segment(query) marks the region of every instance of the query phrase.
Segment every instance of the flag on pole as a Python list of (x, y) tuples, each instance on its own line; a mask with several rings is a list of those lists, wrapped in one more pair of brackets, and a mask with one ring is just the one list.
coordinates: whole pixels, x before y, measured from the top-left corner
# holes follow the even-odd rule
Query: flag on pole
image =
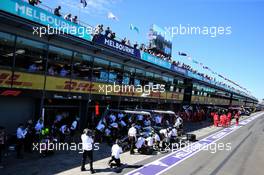
[(132, 24), (129, 25), (130, 30), (135, 30), (138, 34), (139, 32), (139, 28), (135, 26)]
[(112, 12), (108, 12), (108, 14), (107, 18), (110, 19), (118, 21), (118, 19)]
[(83, 4), (83, 8), (84, 8), (88, 5), (87, 4), (86, 0), (80, 0), (80, 4), (81, 2)]

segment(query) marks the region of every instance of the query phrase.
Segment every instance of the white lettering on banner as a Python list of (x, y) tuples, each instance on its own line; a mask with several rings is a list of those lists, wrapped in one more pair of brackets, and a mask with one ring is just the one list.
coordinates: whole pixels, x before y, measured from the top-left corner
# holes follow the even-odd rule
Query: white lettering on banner
[(16, 3), (15, 6), (15, 11), (20, 14), (23, 14), (27, 16), (36, 19), (34, 20), (39, 20), (41, 21), (57, 27), (70, 28), (76, 28), (76, 26), (72, 25), (69, 24), (62, 20), (55, 18), (51, 15), (48, 15), (42, 12), (39, 12), (33, 9), (34, 8), (27, 7), (23, 5), (19, 5), (19, 3)]
[(104, 43), (105, 44), (109, 46), (125, 52), (132, 54), (134, 54), (134, 49), (130, 48), (126, 46), (113, 41), (105, 38)]

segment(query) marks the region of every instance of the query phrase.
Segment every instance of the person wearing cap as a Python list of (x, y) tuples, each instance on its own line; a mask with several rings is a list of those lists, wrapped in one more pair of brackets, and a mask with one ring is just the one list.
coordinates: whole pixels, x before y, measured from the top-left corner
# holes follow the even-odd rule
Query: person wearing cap
[(135, 144), (137, 137), (136, 138), (137, 131), (135, 127), (135, 126), (134, 122), (131, 127), (128, 131), (128, 137), (130, 144), (130, 154), (134, 154), (134, 150)]
[[(120, 155), (123, 151), (122, 149), (119, 145), (119, 140), (117, 139), (111, 149), (111, 158), (109, 162), (108, 161), (108, 165), (109, 165), (111, 169), (113, 166), (120, 167), (121, 165)], [(116, 163), (111, 163), (114, 161)]]
[(86, 171), (85, 166), (87, 157), (88, 157), (90, 164), (90, 170), (91, 174), (95, 173), (95, 170), (93, 168), (93, 145), (94, 141), (92, 136), (92, 132), (91, 130), (86, 128), (86, 129), (83, 130), (83, 134), (81, 136), (83, 150), (82, 163), (81, 167), (81, 171)]

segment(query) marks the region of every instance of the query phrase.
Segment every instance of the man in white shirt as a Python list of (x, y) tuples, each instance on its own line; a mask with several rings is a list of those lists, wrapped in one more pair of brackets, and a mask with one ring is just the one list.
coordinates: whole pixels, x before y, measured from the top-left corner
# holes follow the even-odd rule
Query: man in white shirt
[(145, 137), (144, 139), (143, 135), (139, 135), (141, 136), (137, 139), (137, 141), (135, 145), (139, 153), (142, 153), (144, 151)]
[(132, 124), (131, 128), (128, 130), (128, 136), (130, 144), (130, 154), (134, 154), (134, 151), (135, 143), (137, 136), (136, 138), (137, 131), (135, 127), (135, 124)]
[(82, 163), (81, 167), (81, 171), (86, 171), (85, 166), (86, 161), (87, 157), (88, 157), (90, 164), (90, 170), (91, 174), (95, 173), (95, 170), (93, 168), (93, 145), (94, 141), (92, 137), (92, 131), (86, 128), (85, 130), (84, 128), (83, 134), (81, 136), (83, 152)]
[(176, 120), (175, 124), (174, 125), (175, 127), (179, 129), (180, 128), (182, 127), (183, 121), (181, 117), (178, 117)]
[(21, 151), (23, 147), (24, 141), (24, 139), (27, 133), (27, 129), (25, 129), (23, 128), (23, 124), (19, 124), (17, 130), (16, 134), (17, 140), (16, 150), (17, 154), (17, 158), (23, 158), (22, 154), (21, 156)]
[[(110, 162), (109, 160), (108, 165), (112, 168), (114, 166), (120, 167), (121, 165), (120, 155), (123, 151), (121, 147), (118, 145), (119, 141), (118, 138), (115, 143), (112, 147), (111, 152), (112, 152), (111, 157), (112, 155)], [(116, 163), (111, 163), (114, 161)]]

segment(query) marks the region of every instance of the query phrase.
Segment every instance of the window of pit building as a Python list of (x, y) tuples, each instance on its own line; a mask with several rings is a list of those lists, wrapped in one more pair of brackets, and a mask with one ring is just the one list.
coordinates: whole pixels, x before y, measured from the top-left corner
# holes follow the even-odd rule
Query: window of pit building
[(15, 36), (13, 35), (1, 32), (0, 33), (0, 67), (10, 68), (11, 70), (14, 54), (14, 52)]
[(145, 71), (141, 69), (136, 69), (135, 77), (134, 81), (134, 85), (136, 86), (140, 85), (144, 85), (143, 82), (144, 84), (145, 75), (146, 77)]
[(173, 82), (173, 78), (172, 77), (168, 77), (168, 80), (166, 84), (165, 89), (167, 91), (173, 92), (174, 88)]
[(154, 73), (152, 72), (146, 72), (145, 75), (145, 79), (143, 83), (142, 81), (142, 85), (151, 85), (149, 86), (153, 85), (154, 77)]
[(33, 73), (35, 72), (40, 73), (44, 73), (45, 67), (45, 62), (47, 55), (47, 51), (48, 45), (44, 43), (39, 42), (24, 38), (20, 37), (17, 37), (16, 47), (15, 56), (15, 67), (16, 69), (25, 70)]
[(120, 64), (112, 62), (110, 62), (109, 73), (109, 82), (112, 83), (120, 84), (122, 82), (123, 72), (123, 66)]
[(87, 80), (91, 80), (92, 72), (92, 57), (88, 55), (77, 52), (74, 52), (73, 65), (73, 69), (72, 78), (74, 79), (78, 78)]
[(127, 66), (124, 66), (124, 71), (123, 75), (122, 84), (127, 85), (133, 85), (134, 83), (135, 72), (135, 68)]
[(108, 72), (109, 65), (109, 61), (107, 61), (103, 59), (99, 58), (95, 58), (94, 60), (93, 75), (93, 81), (106, 82), (108, 82), (109, 76), (109, 70)]
[(47, 74), (53, 76), (70, 77), (71, 71), (72, 56), (73, 52), (69, 50), (53, 46), (50, 46), (49, 49), (48, 63)]

